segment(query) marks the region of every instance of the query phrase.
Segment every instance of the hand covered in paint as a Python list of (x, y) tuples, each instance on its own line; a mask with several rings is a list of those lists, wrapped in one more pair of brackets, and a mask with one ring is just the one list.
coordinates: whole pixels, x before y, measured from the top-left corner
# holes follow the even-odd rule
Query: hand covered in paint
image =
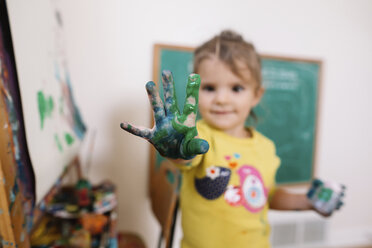
[(324, 216), (330, 216), (334, 210), (338, 210), (343, 204), (343, 199), (345, 192), (346, 187), (342, 184), (330, 182), (324, 182), (316, 178), (312, 183), (312, 185), (307, 194), (307, 196), (315, 210)]
[(121, 128), (133, 134), (144, 138), (154, 145), (154, 146), (162, 156), (174, 159), (180, 159), (188, 160), (193, 158), (198, 154), (203, 154), (207, 152), (209, 148), (208, 142), (202, 139), (197, 139), (197, 130), (195, 124), (198, 105), (198, 95), (200, 84), (200, 76), (196, 74), (189, 74), (186, 92), (186, 98), (182, 114), (179, 112), (177, 102), (172, 74), (168, 71), (163, 71), (162, 76), (164, 95), (164, 105), (161, 99), (155, 84), (151, 81), (146, 84), (146, 88), (154, 114), (155, 124), (152, 129), (135, 127), (125, 122), (121, 124)]

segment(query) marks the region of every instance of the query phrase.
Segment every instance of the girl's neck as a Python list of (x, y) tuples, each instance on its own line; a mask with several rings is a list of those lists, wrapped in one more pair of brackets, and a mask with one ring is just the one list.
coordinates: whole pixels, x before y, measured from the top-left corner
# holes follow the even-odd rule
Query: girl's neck
[(238, 138), (252, 138), (253, 136), (253, 129), (249, 127), (247, 127), (243, 124), (242, 126), (236, 127), (232, 129), (222, 129), (217, 127), (212, 123), (206, 122), (206, 124), (212, 128), (224, 133), (230, 136)]
[(243, 127), (245, 128), (234, 130), (222, 130), (222, 131), (231, 136), (239, 138), (250, 138), (254, 135), (252, 135), (252, 130), (249, 128)]

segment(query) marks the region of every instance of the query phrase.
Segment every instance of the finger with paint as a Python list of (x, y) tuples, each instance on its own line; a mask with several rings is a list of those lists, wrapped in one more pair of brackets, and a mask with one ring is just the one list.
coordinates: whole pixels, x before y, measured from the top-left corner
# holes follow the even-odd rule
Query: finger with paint
[(200, 84), (200, 76), (196, 74), (191, 74), (188, 78), (188, 82), (186, 90), (186, 98), (182, 114), (178, 109), (173, 77), (172, 73), (168, 71), (163, 71), (162, 78), (164, 93), (164, 105), (153, 82), (147, 82), (146, 88), (154, 114), (155, 124), (152, 129), (136, 127), (125, 122), (121, 124), (121, 128), (133, 134), (146, 139), (157, 149), (162, 156), (174, 159), (180, 158), (187, 160), (191, 159), (198, 154), (203, 154), (207, 152), (209, 148), (208, 142), (202, 139), (197, 139), (197, 130), (195, 124), (197, 112), (198, 100), (198, 95)]

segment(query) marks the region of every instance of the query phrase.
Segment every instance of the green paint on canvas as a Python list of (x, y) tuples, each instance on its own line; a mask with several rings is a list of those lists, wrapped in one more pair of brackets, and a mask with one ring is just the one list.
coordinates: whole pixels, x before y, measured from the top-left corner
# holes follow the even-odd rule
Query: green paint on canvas
[(61, 142), (57, 134), (54, 135), (56, 145), (57, 145), (59, 151), (62, 152), (63, 152), (63, 147)]
[(74, 142), (75, 140), (71, 134), (67, 133), (65, 133), (65, 140), (67, 144), (67, 145), (71, 146)]
[(38, 91), (37, 94), (38, 107), (40, 120), (41, 128), (42, 130), (44, 127), (44, 122), (47, 117), (51, 117), (52, 112), (54, 108), (54, 102), (52, 96), (46, 97), (42, 91)]

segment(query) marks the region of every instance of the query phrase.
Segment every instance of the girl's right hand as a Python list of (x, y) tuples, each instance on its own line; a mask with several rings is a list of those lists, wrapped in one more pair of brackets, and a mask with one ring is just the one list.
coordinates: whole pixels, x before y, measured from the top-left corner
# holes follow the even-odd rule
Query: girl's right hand
[(191, 159), (197, 155), (206, 153), (210, 147), (206, 140), (196, 138), (198, 134), (195, 123), (196, 119), (198, 102), (198, 95), (200, 84), (200, 76), (196, 74), (189, 74), (186, 92), (186, 98), (182, 115), (179, 111), (176, 98), (172, 73), (169, 71), (163, 71), (162, 77), (164, 92), (164, 105), (161, 99), (155, 84), (151, 81), (146, 84), (146, 88), (154, 114), (155, 124), (152, 129), (136, 127), (131, 125), (126, 122), (121, 123), (121, 128), (133, 134), (146, 139), (155, 147), (162, 156), (173, 159), (182, 159), (187, 160)]

